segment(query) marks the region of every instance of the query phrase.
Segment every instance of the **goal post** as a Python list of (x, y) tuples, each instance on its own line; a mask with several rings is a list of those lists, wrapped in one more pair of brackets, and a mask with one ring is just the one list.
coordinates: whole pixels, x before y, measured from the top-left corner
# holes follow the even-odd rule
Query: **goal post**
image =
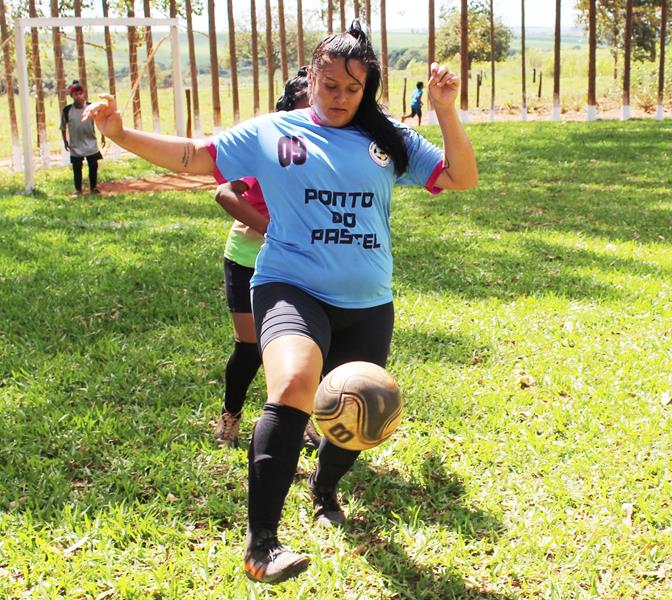
[[(92, 27), (97, 26), (122, 27), (170, 27), (173, 97), (175, 124), (175, 129), (178, 136), (186, 135), (184, 112), (184, 96), (180, 63), (178, 21), (176, 18), (118, 17), (41, 17), (39, 18), (18, 18), (15, 24), (15, 42), (16, 64), (21, 114), (24, 178), (25, 192), (31, 193), (35, 186), (32, 139), (33, 133), (29, 94), (29, 82), (26, 49), (24, 40), (26, 31), (34, 27)], [(48, 166), (50, 158), (46, 144), (41, 147), (43, 165)]]

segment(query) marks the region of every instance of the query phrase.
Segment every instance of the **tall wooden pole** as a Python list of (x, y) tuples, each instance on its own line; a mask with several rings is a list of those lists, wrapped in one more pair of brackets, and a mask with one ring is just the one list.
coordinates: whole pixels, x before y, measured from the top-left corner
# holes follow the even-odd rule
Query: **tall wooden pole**
[[(144, 30), (145, 36), (145, 42), (148, 64), (147, 62), (148, 75), (150, 90), (150, 99), (152, 111), (153, 123), (153, 130), (160, 133), (160, 118), (158, 96), (156, 72), (155, 62), (153, 56), (153, 40), (150, 26), (146, 26)], [(143, 11), (145, 17), (151, 17), (151, 11), (150, 0), (143, 0)]]
[(559, 121), (561, 112), (560, 99), (560, 82), (561, 60), (561, 0), (556, 0), (555, 5), (555, 21), (554, 44), (554, 69), (553, 100), (553, 121)]
[(382, 98), (384, 104), (389, 106), (389, 91), (388, 68), (388, 53), (387, 34), (386, 11), (386, 0), (380, 0), (381, 32), (381, 56), (382, 78), (383, 89)]
[(265, 4), (266, 14), (266, 49), (267, 77), (268, 99), (268, 111), (273, 112), (275, 106), (274, 79), (274, 60), (272, 34), (272, 13), (270, 0), (266, 0)]
[(435, 60), (436, 53), (435, 50), (436, 45), (435, 41), (436, 37), (435, 30), (435, 0), (429, 0), (428, 5), (428, 11), (429, 15), (428, 24), (428, 78), (431, 78), (431, 65)]
[(668, 11), (667, 0), (662, 0), (661, 7), (661, 19), (660, 42), (660, 56), (658, 80), (658, 97), (656, 118), (661, 121), (664, 117), (663, 102), (665, 77), (665, 47), (666, 41), (667, 15)]
[[(114, 63), (112, 41), (111, 33), (109, 27), (105, 25), (104, 30), (105, 49), (108, 75), (108, 86), (109, 93), (116, 98), (116, 77)], [(102, 0), (102, 7), (103, 15), (106, 19), (109, 15), (109, 7), (108, 0)]]
[(280, 54), (281, 71), (283, 84), (288, 80), (288, 67), (287, 44), (284, 10), (284, 0), (278, 0), (278, 16), (279, 32)]
[(227, 0), (229, 49), (229, 56), (232, 92), (232, 97), (233, 119), (234, 123), (238, 123), (240, 120), (239, 95), (238, 85), (237, 62), (235, 36), (235, 25), (233, 11), (233, 5), (232, 0)]
[(3, 59), (7, 90), (9, 117), (12, 142), (12, 158), (14, 169), (18, 170), (22, 167), (21, 150), (21, 141), (20, 143), (14, 92), (14, 69), (12, 64), (12, 60), (10, 42), (10, 36), (7, 23), (7, 13), (5, 7), (4, 0), (0, 0), (0, 37), (2, 44)]
[(526, 85), (526, 67), (525, 46), (526, 42), (525, 35), (525, 0), (521, 0), (521, 76), (522, 88), (521, 111), (521, 120), (526, 121), (527, 119)]
[(215, 12), (215, 4), (214, 0), (208, 0), (207, 4), (208, 10), (208, 30), (210, 57), (211, 83), (213, 111), (213, 124), (215, 132), (221, 130), (221, 104), (219, 84), (219, 65), (217, 49)]
[(333, 32), (333, 0), (327, 0), (327, 32), (330, 36)]
[[(78, 67), (78, 78), (80, 83), (84, 89), (86, 94), (88, 95), (88, 87), (84, 39), (82, 27), (76, 27), (75, 30), (77, 53)], [(74, 0), (74, 11), (75, 17), (82, 17), (82, 4), (81, 0)]]
[[(67, 102), (67, 95), (65, 87), (65, 78), (62, 49), (61, 32), (59, 27), (52, 27), (52, 37), (54, 57), (54, 61), (56, 80), (56, 89), (59, 106), (59, 110), (63, 109)], [(55, 18), (59, 17), (59, 11), (58, 0), (51, 0), (50, 4), (51, 16)]]
[(199, 137), (202, 133), (200, 115), (200, 108), (198, 78), (198, 69), (196, 61), (194, 32), (193, 28), (192, 11), (192, 5), (191, 0), (185, 0), (185, 5), (187, 29), (187, 36), (189, 57), (190, 69), (191, 93), (191, 97), (193, 108), (193, 133), (195, 137)]
[(468, 111), (469, 105), (468, 100), (469, 68), (468, 45), (468, 4), (467, 0), (461, 0), (461, 11), (460, 15), (461, 21), (460, 32), (461, 30), (460, 41), (461, 69), (461, 93), (460, 98), (461, 118), (463, 122), (468, 122)]
[(626, 0), (626, 14), (624, 40), (624, 56), (623, 79), (622, 108), (622, 119), (626, 120), (630, 118), (630, 86), (631, 64), (632, 21), (633, 17), (633, 4), (632, 0)]
[(297, 0), (297, 58), (298, 66), (300, 67), (306, 64), (305, 61), (304, 37), (303, 26), (303, 18), (302, 14), (303, 10), (302, 5), (302, 0)]
[(589, 54), (588, 77), (588, 95), (587, 118), (590, 122), (597, 118), (596, 101), (596, 0), (589, 0)]
[(259, 114), (260, 110), (259, 58), (258, 45), (257, 20), (256, 15), (256, 5), (255, 0), (250, 0), (251, 22), (251, 40), (252, 62), (253, 88), (253, 111), (255, 116)]
[(490, 119), (491, 121), (495, 120), (495, 46), (494, 23), (494, 7), (493, 0), (490, 0), (489, 22), (490, 28), (490, 51), (491, 73), (491, 91), (490, 114)]

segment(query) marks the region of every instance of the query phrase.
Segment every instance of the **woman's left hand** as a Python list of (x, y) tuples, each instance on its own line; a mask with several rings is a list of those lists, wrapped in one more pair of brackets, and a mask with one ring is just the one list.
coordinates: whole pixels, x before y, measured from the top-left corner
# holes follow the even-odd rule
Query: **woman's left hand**
[(429, 93), (434, 109), (449, 108), (453, 106), (458, 94), (460, 83), (460, 78), (458, 74), (449, 70), (446, 66), (439, 66), (438, 63), (432, 63), (430, 72), (431, 76), (429, 82)]

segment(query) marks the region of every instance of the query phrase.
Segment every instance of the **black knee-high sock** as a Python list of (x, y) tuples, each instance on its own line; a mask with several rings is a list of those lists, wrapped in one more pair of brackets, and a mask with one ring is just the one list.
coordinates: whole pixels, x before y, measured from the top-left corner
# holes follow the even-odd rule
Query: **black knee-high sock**
[(340, 448), (329, 442), (326, 437), (323, 437), (318, 452), (318, 466), (314, 482), (315, 486), (319, 489), (325, 489), (329, 490), (335, 488), (342, 477), (352, 467), (361, 451), (353, 451)]
[(275, 532), (279, 523), (285, 499), (294, 476), (303, 442), (303, 434), (309, 414), (295, 408), (278, 404), (266, 404), (262, 416), (255, 427), (248, 457), (248, 518), (250, 529), (254, 531), (260, 528), (265, 528)]
[(225, 392), (222, 410), (237, 416), (241, 412), (249, 386), (254, 378), (262, 362), (256, 343), (248, 343), (236, 341), (234, 350), (227, 363), (225, 374)]

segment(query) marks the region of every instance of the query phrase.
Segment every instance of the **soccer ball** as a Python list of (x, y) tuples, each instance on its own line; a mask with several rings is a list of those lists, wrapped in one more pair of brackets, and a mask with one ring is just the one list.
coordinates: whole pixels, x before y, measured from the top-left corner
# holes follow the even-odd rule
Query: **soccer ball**
[(324, 435), (335, 445), (348, 450), (362, 450), (375, 447), (390, 436), (399, 425), (403, 408), (403, 404), (399, 389), (394, 379), (384, 368), (369, 362), (357, 361), (343, 364), (326, 375), (320, 384), (316, 394), (314, 412), (315, 418)]

